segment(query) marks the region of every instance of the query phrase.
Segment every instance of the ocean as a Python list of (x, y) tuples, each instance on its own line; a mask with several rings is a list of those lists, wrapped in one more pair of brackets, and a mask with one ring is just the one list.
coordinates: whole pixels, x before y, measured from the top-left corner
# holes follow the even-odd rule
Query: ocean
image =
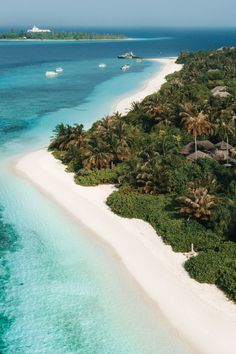
[[(70, 354), (74, 353), (93, 354), (134, 354), (176, 354), (192, 353), (187, 346), (168, 325), (159, 313), (153, 310), (153, 304), (149, 303), (138, 287), (107, 247), (87, 231), (77, 225), (54, 204), (14, 171), (14, 160), (26, 153), (47, 146), (55, 125), (61, 122), (70, 124), (81, 123), (87, 128), (96, 120), (111, 112), (112, 107), (122, 97), (139, 89), (160, 67), (159, 63), (144, 61), (140, 63), (133, 62), (129, 72), (121, 72), (120, 67), (124, 62), (117, 59), (117, 55), (131, 50), (144, 58), (177, 56), (181, 50), (203, 50), (236, 45), (236, 29), (166, 29), (148, 28), (139, 29), (123, 28), (89, 29), (85, 31), (126, 34), (130, 39), (125, 41), (39, 42), (0, 42), (0, 213), (1, 287), (0, 291), (1, 305), (1, 332), (0, 353), (5, 354)], [(64, 72), (55, 79), (45, 78), (45, 71), (53, 70), (57, 67), (64, 67)], [(105, 69), (98, 69), (100, 62), (107, 65)]]

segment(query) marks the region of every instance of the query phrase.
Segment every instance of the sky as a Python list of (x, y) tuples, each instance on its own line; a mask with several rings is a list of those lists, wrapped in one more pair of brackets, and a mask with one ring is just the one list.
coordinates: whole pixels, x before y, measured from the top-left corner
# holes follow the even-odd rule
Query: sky
[(10, 0), (0, 0), (0, 26), (34, 25), (63, 26), (69, 25), (80, 26), (99, 26), (103, 27), (108, 26), (164, 26), (193, 27), (197, 26), (204, 27), (236, 27), (236, 0), (114, 0)]

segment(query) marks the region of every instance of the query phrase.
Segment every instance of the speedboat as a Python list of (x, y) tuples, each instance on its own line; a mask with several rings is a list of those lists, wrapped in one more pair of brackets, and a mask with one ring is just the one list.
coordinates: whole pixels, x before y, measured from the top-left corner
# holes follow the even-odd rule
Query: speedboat
[(129, 70), (131, 65), (130, 64), (126, 64), (122, 66), (121, 69), (122, 71), (126, 71)]
[(61, 73), (65, 70), (63, 68), (59, 67), (58, 68), (57, 67), (55, 71), (58, 73)]
[(46, 77), (52, 77), (50, 78), (55, 77), (59, 74), (55, 71), (46, 71), (45, 74)]
[(99, 68), (105, 68), (106, 66), (106, 64), (102, 63), (100, 65), (99, 63)]

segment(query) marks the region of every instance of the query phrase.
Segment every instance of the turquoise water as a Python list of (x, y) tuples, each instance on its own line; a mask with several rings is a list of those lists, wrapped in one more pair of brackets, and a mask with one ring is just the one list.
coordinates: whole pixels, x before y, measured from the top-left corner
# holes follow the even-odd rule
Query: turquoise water
[[(21, 155), (47, 145), (56, 123), (83, 123), (87, 128), (97, 119), (110, 112), (116, 101), (125, 94), (133, 91), (142, 86), (149, 77), (160, 68), (159, 64), (148, 62), (139, 63), (133, 62), (130, 72), (124, 73), (119, 70), (121, 62), (116, 59), (116, 55), (133, 48), (139, 55), (142, 49), (149, 56), (158, 56), (160, 52), (160, 43), (166, 47), (173, 37), (163, 36), (163, 40), (152, 34), (152, 39), (146, 41), (142, 39), (127, 42), (39, 43), (0, 43), (0, 141), (1, 161), (0, 182), (1, 284), (1, 344), (0, 352), (4, 354), (67, 354), (72, 353), (93, 354), (157, 354), (183, 354), (191, 352), (180, 340), (125, 270), (117, 258), (102, 242), (78, 225), (57, 206), (28, 182), (14, 172), (14, 160)], [(43, 72), (63, 65), (64, 73), (56, 79), (46, 79)], [(102, 62), (107, 64), (106, 70), (99, 70), (97, 65)]]
[(9, 220), (18, 236), (13, 252), (8, 252), (5, 256), (8, 266), (9, 273), (5, 275), (6, 279), (4, 315), (12, 322), (4, 337), (7, 353), (184, 353), (182, 345), (172, 338), (169, 330), (154, 311), (151, 304), (147, 304), (145, 299), (130, 277), (125, 272), (114, 257), (102, 243), (84, 230), (79, 228), (57, 208), (49, 201), (26, 182), (20, 179), (12, 177), (8, 174), (2, 177), (8, 178), (8, 182), (1, 195), (1, 199), (9, 201), (3, 216)]

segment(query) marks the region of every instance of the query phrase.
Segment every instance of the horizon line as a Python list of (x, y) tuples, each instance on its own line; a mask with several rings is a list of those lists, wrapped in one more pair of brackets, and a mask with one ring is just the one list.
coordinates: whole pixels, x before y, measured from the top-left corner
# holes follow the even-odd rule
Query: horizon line
[[(50, 26), (53, 28), (107, 28), (124, 28), (145, 29), (145, 28), (152, 29), (150, 28), (157, 29), (172, 29), (170, 28), (177, 29), (236, 29), (236, 25), (219, 25), (215, 26), (197, 25), (127, 25), (129, 24), (125, 25), (124, 24), (120, 25), (116, 24), (117, 25), (87, 25), (71, 24), (73, 25), (65, 24), (60, 24), (40, 23), (35, 22), (39, 26)], [(10, 24), (0, 25), (0, 28), (29, 27), (33, 25), (35, 25), (31, 23), (29, 24)]]

